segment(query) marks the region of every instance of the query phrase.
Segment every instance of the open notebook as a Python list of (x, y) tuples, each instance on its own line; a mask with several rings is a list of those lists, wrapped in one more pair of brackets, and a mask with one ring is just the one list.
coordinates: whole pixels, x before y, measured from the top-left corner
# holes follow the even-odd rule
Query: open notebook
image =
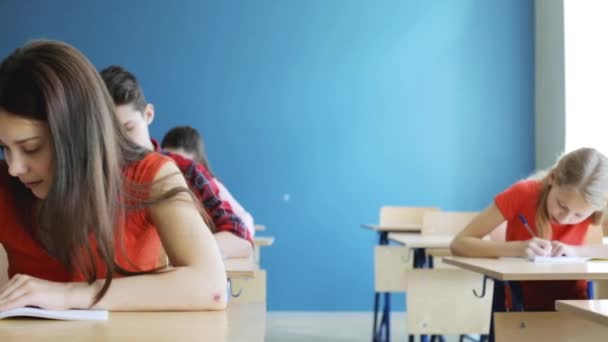
[(533, 263), (560, 264), (579, 263), (583, 263), (589, 260), (591, 260), (591, 258), (585, 257), (569, 257), (563, 256), (553, 257), (539, 256), (535, 256), (531, 261), (535, 262)]
[(47, 310), (29, 307), (23, 307), (5, 311), (0, 311), (0, 319), (12, 317), (31, 317), (60, 320), (75, 320), (98, 321), (108, 320), (108, 311), (104, 310)]

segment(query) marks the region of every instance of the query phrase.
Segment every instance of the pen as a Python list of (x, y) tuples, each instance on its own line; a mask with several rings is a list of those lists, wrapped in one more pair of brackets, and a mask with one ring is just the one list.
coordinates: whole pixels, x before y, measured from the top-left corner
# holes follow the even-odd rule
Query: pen
[(523, 215), (522, 214), (518, 214), (518, 216), (520, 220), (524, 226), (533, 238), (537, 236), (536, 235), (529, 225), (527, 221)]

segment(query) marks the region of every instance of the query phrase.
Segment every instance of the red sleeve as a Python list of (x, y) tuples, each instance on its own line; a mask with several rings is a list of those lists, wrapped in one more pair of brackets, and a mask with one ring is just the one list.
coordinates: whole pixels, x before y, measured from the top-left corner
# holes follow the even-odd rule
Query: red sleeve
[(516, 218), (516, 216), (521, 210), (524, 205), (524, 201), (531, 199), (534, 191), (538, 186), (537, 181), (523, 180), (525, 181), (520, 181), (514, 184), (496, 196), (494, 200), (495, 204), (506, 220), (510, 221)]

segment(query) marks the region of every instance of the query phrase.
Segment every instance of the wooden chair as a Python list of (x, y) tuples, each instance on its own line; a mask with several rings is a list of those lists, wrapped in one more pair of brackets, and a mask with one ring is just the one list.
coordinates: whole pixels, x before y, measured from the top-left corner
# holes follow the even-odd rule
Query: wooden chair
[[(585, 240), (585, 244), (603, 244), (603, 225), (593, 225), (590, 226)], [(592, 289), (593, 298), (598, 299), (608, 299), (608, 281), (593, 281), (593, 287), (589, 288)]]
[(441, 209), (433, 207), (414, 207), (392, 206), (383, 206), (380, 210), (379, 225), (385, 227), (396, 226), (400, 226), (412, 224), (418, 224), (422, 226), (424, 214), (429, 211), (438, 211)]
[[(456, 268), (442, 263), (440, 257), (451, 254), (448, 248), (426, 250), (427, 254), (434, 256), (433, 269), (413, 269), (408, 271), (407, 284), (407, 300), (408, 310), (407, 321), (408, 333), (418, 335), (435, 335), (456, 334), (460, 335), (477, 334), (488, 334), (490, 323), (493, 288), (492, 280), (487, 284), (485, 297), (481, 298), (474, 297), (473, 289), (479, 289), (483, 282), (483, 276), (472, 272)], [(478, 213), (474, 212), (426, 212), (423, 218), (422, 235), (443, 235), (454, 236), (464, 229)]]
[[(406, 269), (411, 268), (411, 263), (406, 262), (408, 259), (409, 248), (406, 246), (377, 246), (375, 249), (375, 292), (404, 292), (406, 289)], [(409, 207), (383, 206), (380, 210), (379, 225), (383, 227), (396, 227), (406, 225), (417, 224), (422, 225), (425, 212), (436, 212), (440, 209), (432, 207)]]
[(272, 246), (275, 240), (275, 238), (271, 236), (257, 236), (253, 238), (254, 245), (253, 250), (255, 260), (258, 265), (261, 263), (261, 249), (264, 247)]
[(456, 235), (466, 227), (479, 212), (459, 212), (439, 211), (437, 212), (426, 212), (423, 217), (422, 234), (425, 235)]
[(488, 280), (484, 298), (478, 298), (474, 295), (473, 290), (480, 291), (483, 281), (483, 276), (473, 272), (461, 269), (437, 268), (439, 269), (414, 269), (409, 271), (407, 282), (407, 330), (409, 334), (420, 335), (439, 335), (454, 334), (458, 335), (479, 334), (485, 334), (489, 332), (493, 291), (493, 282)]
[[(408, 268), (411, 268), (411, 262), (408, 256), (409, 248), (404, 246), (391, 246), (385, 245), (375, 247), (374, 262), (374, 286), (375, 290), (374, 301), (373, 336), (378, 339), (390, 339), (390, 296), (391, 292), (405, 292), (407, 283), (406, 276)], [(384, 227), (398, 227), (416, 225), (422, 225), (423, 216), (426, 211), (438, 211), (438, 208), (430, 207), (412, 207), (384, 206), (380, 208), (379, 221), (379, 226)], [(380, 294), (383, 294), (383, 308), (380, 309)], [(378, 313), (382, 311), (382, 316), (378, 325)]]
[[(440, 211), (438, 212), (428, 212), (423, 215), (422, 235), (445, 235), (454, 236), (464, 229), (479, 212), (456, 212)], [(434, 268), (455, 268), (441, 263), (441, 257), (451, 255), (449, 249), (440, 248), (442, 249), (431, 249), (427, 250), (427, 254), (434, 257)]]
[(576, 340), (583, 341), (604, 341), (608, 333), (608, 328), (602, 325), (593, 322), (578, 318), (574, 315), (568, 313), (556, 312), (508, 312), (508, 313), (495, 313), (495, 324), (496, 342), (516, 341), (520, 342), (537, 341), (563, 341), (563, 342)]
[(237, 304), (266, 303), (266, 270), (255, 270), (255, 274), (253, 278), (240, 278), (231, 280), (231, 292), (238, 296), (230, 298), (229, 305)]

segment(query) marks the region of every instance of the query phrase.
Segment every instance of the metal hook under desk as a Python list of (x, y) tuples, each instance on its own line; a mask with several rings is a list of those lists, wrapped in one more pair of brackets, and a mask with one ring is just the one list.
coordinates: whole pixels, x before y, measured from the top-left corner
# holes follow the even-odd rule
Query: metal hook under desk
[(407, 253), (407, 257), (404, 257), (402, 253), (401, 258), (401, 260), (405, 263), (410, 263), (411, 257), (412, 252), (413, 254), (413, 249), (408, 247)]
[(477, 298), (483, 298), (485, 295), (486, 291), (487, 279), (488, 277), (484, 275), (483, 280), (481, 295), (480, 293), (479, 295), (475, 289), (472, 290), (474, 294)]
[(231, 279), (228, 279), (228, 285), (230, 289), (230, 295), (235, 298), (239, 297), (242, 293), (242, 289), (243, 288), (239, 289), (238, 293), (234, 293), (232, 284)]

